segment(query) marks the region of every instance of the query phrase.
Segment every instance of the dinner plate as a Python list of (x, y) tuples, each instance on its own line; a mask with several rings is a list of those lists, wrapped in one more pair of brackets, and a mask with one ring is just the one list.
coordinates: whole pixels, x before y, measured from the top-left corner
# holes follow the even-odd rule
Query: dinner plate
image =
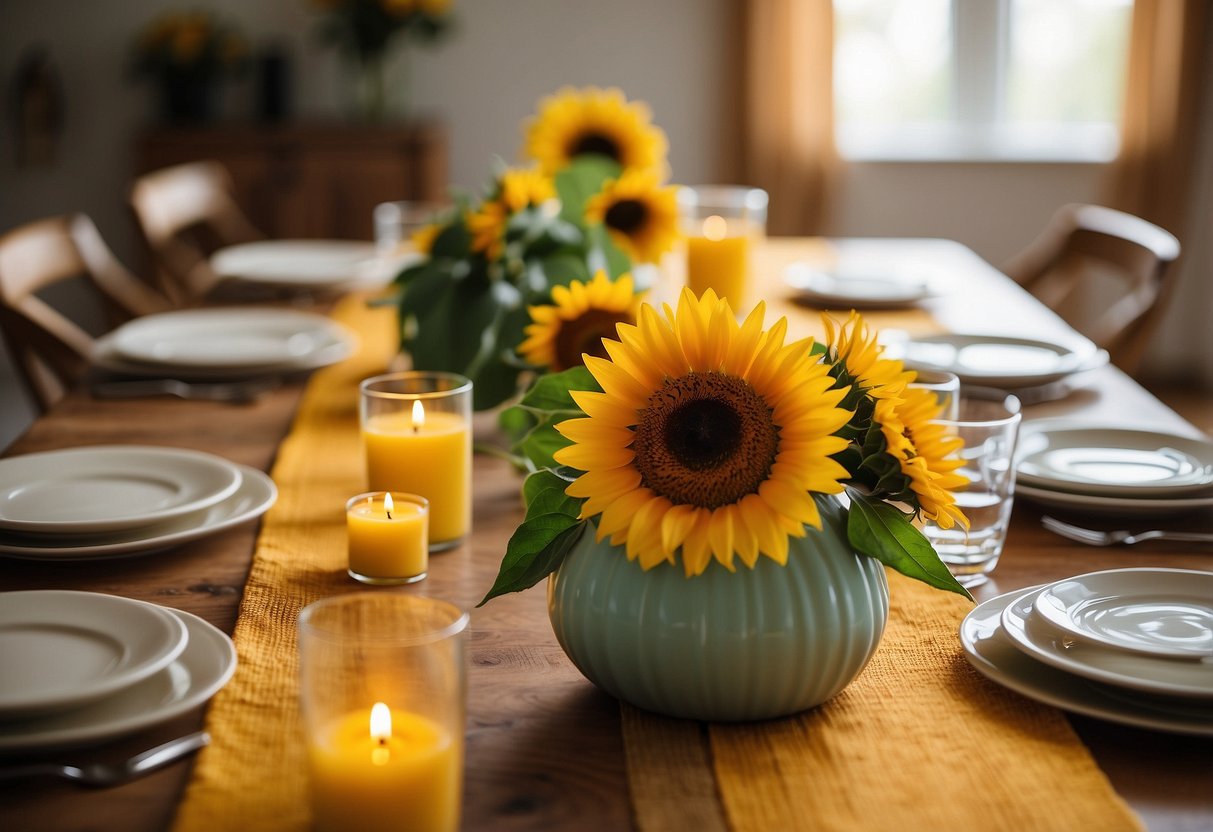
[(83, 706), (130, 686), (168, 666), (185, 648), (188, 636), (184, 624), (162, 607), (118, 596), (80, 591), (39, 590), (0, 593), (0, 716), (0, 720), (31, 717)]
[(1034, 613), (1035, 597), (1038, 591), (1021, 596), (1008, 604), (1002, 613), (1002, 627), (1007, 636), (1026, 654), (1057, 669), (1099, 682), (1143, 693), (1213, 700), (1213, 662), (1167, 659), (1117, 650), (1075, 639), (1065, 632), (1056, 629)]
[(238, 466), (242, 475), (240, 485), (234, 494), (214, 505), (193, 514), (180, 517), (151, 527), (132, 529), (81, 539), (70, 539), (0, 533), (0, 556), (41, 560), (88, 560), (153, 553), (214, 534), (264, 514), (276, 500), (277, 490), (272, 480), (262, 472), (246, 466)]
[(1085, 641), (1145, 654), (1180, 659), (1213, 658), (1213, 573), (1179, 569), (1127, 568), (1090, 573), (1051, 584), (1036, 594), (1033, 611), (1057, 628)]
[(901, 358), (910, 369), (953, 372), (965, 383), (1011, 388), (1045, 384), (1075, 373), (1093, 369), (1107, 362), (1109, 355), (1089, 342), (1075, 348), (1054, 342), (1006, 336), (969, 334), (946, 334), (915, 339), (889, 345), (890, 357)]
[(1123, 517), (1153, 517), (1178, 514), (1195, 510), (1213, 507), (1213, 494), (1183, 497), (1115, 497), (1067, 492), (1016, 482), (1016, 498), (1022, 497), (1052, 508)]
[(923, 281), (900, 278), (895, 272), (825, 270), (813, 267), (805, 263), (797, 262), (788, 266), (784, 273), (784, 281), (797, 291), (799, 299), (831, 308), (859, 308), (873, 309), (906, 307), (935, 295), (931, 287)]
[(0, 529), (29, 534), (94, 534), (146, 526), (194, 512), (217, 503), (236, 492), (242, 476), (237, 465), (214, 455), (190, 450), (152, 446), (124, 445), (101, 445), (28, 454), (0, 460)]
[(348, 355), (350, 345), (343, 328), (322, 315), (275, 308), (250, 308), (243, 307), (184, 310), (144, 316), (126, 323), (110, 334), (112, 347), (121, 358), (145, 364), (170, 367), (239, 369), (277, 367), (311, 367), (331, 363), (334, 355), (342, 358)]
[(1154, 431), (1089, 425), (1067, 427), (1045, 421), (1036, 424), (1028, 422), (1023, 426), (1017, 456), (1017, 481), (1055, 490), (1118, 497), (1172, 497), (1207, 492), (1213, 495), (1213, 442)]
[(1005, 594), (983, 602), (969, 612), (960, 626), (960, 640), (967, 659), (978, 672), (993, 681), (1031, 699), (1076, 713), (1124, 724), (1174, 733), (1213, 737), (1213, 711), (1203, 702), (1194, 704), (1179, 700), (1165, 699), (1127, 692), (1102, 685), (1040, 663), (1019, 650), (1001, 627), (1001, 616), (1008, 605), (1040, 589), (1034, 587)]
[(279, 286), (311, 289), (336, 287), (358, 281), (364, 276), (367, 264), (376, 259), (376, 248), (373, 243), (343, 240), (265, 240), (220, 248), (210, 258), (210, 266), (221, 277)]
[(165, 668), (121, 692), (79, 709), (40, 718), (0, 723), (0, 752), (49, 749), (62, 746), (95, 744), (170, 720), (206, 702), (228, 682), (236, 667), (236, 653), (231, 639), (218, 629), (191, 613), (168, 610), (183, 623), (188, 633), (188, 641), (184, 651)]

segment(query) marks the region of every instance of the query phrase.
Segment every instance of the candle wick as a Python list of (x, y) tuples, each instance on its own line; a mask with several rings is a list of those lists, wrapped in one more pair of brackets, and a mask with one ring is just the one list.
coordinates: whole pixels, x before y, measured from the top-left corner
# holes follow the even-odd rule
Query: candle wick
[(383, 747), (387, 745), (387, 738), (382, 736), (378, 738), (379, 747)]
[(392, 519), (392, 515), (390, 511), (386, 511), (387, 519), (391, 520)]
[(417, 434), (419, 431), (419, 427), (417, 424), (413, 424), (413, 426), (412, 426), (414, 434)]

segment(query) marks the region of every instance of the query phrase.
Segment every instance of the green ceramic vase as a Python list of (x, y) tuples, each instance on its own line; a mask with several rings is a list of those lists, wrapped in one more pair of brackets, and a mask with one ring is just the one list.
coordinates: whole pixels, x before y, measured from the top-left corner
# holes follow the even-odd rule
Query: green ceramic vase
[(888, 616), (888, 589), (882, 564), (853, 551), (846, 539), (846, 516), (834, 500), (819, 500), (824, 528), (792, 540), (786, 567), (762, 556), (752, 571), (740, 563), (733, 574), (714, 561), (701, 576), (685, 578), (681, 565), (662, 564), (647, 572), (627, 558), (622, 547), (596, 542), (593, 530), (588, 528), (548, 582), (549, 617), (562, 649), (589, 680), (607, 692), (638, 707), (675, 717), (713, 721), (744, 721), (779, 717), (806, 710), (836, 695), (860, 673), (877, 648)]

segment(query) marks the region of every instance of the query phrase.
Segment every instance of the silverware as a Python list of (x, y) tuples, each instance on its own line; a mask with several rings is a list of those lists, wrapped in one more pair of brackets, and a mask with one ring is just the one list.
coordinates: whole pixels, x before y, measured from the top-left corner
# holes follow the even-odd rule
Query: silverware
[(49, 763), (17, 766), (0, 768), (0, 780), (42, 776), (58, 776), (94, 787), (108, 787), (122, 784), (169, 764), (209, 744), (210, 735), (200, 731), (168, 742), (137, 755), (124, 762), (113, 764), (99, 763), (76, 766)]
[(1130, 545), (1148, 540), (1157, 539), (1196, 542), (1213, 542), (1213, 533), (1189, 532), (1151, 530), (1134, 533), (1124, 530), (1104, 531), (1084, 528), (1060, 521), (1050, 516), (1042, 516), (1042, 525), (1057, 534), (1076, 541), (1097, 546), (1106, 546), (1118, 544)]
[(187, 382), (176, 379), (158, 379), (100, 382), (93, 386), (92, 393), (97, 398), (132, 398), (162, 395), (171, 395), (183, 399), (243, 403), (254, 401), (282, 384), (282, 378), (275, 376), (230, 382)]

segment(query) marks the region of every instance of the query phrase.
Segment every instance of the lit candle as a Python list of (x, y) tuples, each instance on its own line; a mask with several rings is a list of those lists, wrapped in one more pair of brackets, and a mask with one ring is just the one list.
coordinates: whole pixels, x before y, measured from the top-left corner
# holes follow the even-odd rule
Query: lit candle
[(367, 462), (369, 487), (373, 490), (412, 492), (426, 498), (430, 503), (429, 538), (432, 546), (458, 541), (468, 533), (471, 521), (471, 436), (469, 424), (460, 414), (436, 410), (429, 413), (419, 398), (412, 402), (411, 409), (376, 414), (368, 417), (362, 426)]
[(687, 284), (698, 296), (710, 288), (720, 296), (728, 299), (735, 312), (744, 313), (749, 266), (750, 242), (744, 221), (727, 222), (722, 216), (714, 215), (704, 218), (701, 235), (690, 235), (687, 240)]
[(423, 832), (458, 829), (461, 797), (462, 745), (434, 720), (419, 714), (403, 711), (393, 712), (381, 701), (368, 710), (363, 708), (338, 718), (309, 743), (314, 828), (318, 830), (370, 830), (382, 828), (399, 828)]
[(395, 500), (391, 492), (362, 494), (347, 502), (347, 531), (350, 574), (357, 579), (370, 583), (409, 583), (425, 578), (428, 566), (428, 505), (424, 499), (416, 495), (398, 493)]

